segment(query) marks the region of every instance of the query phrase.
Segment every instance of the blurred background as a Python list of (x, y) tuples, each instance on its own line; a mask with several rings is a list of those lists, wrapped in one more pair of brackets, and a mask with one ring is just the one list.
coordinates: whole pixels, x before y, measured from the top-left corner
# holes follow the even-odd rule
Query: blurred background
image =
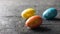
[[(0, 34), (60, 34), (60, 0), (0, 0)], [(26, 27), (24, 27), (25, 20), (21, 18), (21, 13), (24, 9), (27, 9), (27, 8), (34, 8), (36, 10), (36, 13), (37, 15), (40, 15), (40, 17), (45, 10), (51, 7), (55, 7), (58, 10), (58, 15), (56, 16), (58, 18), (53, 20), (43, 20), (43, 23), (42, 26), (46, 27), (46, 28), (42, 28), (42, 31), (41, 31), (41, 29), (38, 29), (37, 31), (34, 31), (34, 30), (29, 30), (29, 29), (27, 29)], [(49, 29), (51, 29), (51, 31), (48, 31)], [(42, 32), (42, 31), (45, 31), (45, 32)], [(47, 30), (47, 31), (46, 31)]]
[(37, 9), (36, 10), (36, 11), (41, 13), (46, 10), (46, 9), (51, 7), (60, 8), (60, 0), (0, 0), (0, 16), (20, 16), (20, 14), (24, 9), (32, 7), (31, 8)]

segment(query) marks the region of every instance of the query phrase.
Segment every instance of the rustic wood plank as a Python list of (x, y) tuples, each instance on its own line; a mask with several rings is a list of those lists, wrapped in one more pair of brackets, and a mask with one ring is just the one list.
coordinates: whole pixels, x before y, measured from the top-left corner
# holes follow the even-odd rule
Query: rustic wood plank
[[(0, 0), (0, 34), (60, 34), (60, 0)], [(39, 28), (33, 29), (27, 29), (24, 25), (24, 24), (26, 20), (25, 20), (20, 17), (21, 15), (21, 13), (24, 9), (29, 8), (31, 7), (36, 9), (36, 14), (42, 16), (42, 14), (46, 9), (50, 7), (54, 7), (58, 9), (58, 14), (55, 19), (51, 20), (44, 20), (43, 18), (43, 23), (42, 24)]]
[[(48, 21), (48, 22), (47, 22), (48, 24), (44, 23), (40, 26), (41, 27), (34, 30), (28, 29), (26, 27), (24, 27), (25, 20), (19, 17), (14, 17), (12, 16), (12, 17), (4, 17), (4, 18), (3, 17), (0, 17), (1, 20), (0, 21), (4, 21), (5, 24), (9, 25), (7, 26), (3, 24), (1, 26), (4, 26), (4, 28), (3, 27), (0, 27), (1, 29), (0, 29), (1, 31), (4, 30), (4, 31), (7, 31), (5, 29), (15, 29), (15, 31), (17, 31), (18, 32), (18, 34), (37, 34), (38, 33), (38, 34), (60, 34), (60, 24), (58, 24), (59, 22), (57, 21), (57, 24), (53, 24), (53, 21), (49, 22), (50, 20), (48, 21), (48, 20), (45, 20), (45, 22)], [(48, 22), (49, 22), (49, 23)], [(52, 23), (51, 23), (52, 22)], [(0, 23), (1, 24), (1, 23)], [(3, 28), (3, 29), (2, 28)]]
[[(51, 21), (51, 20), (45, 20), (44, 22), (46, 22), (47, 21), (47, 23), (44, 23), (40, 26), (41, 27), (34, 30), (28, 29), (26, 27), (24, 27), (25, 20), (20, 17), (11, 16), (11, 17), (8, 16), (8, 17), (0, 17), (0, 21), (1, 23), (0, 23), (1, 25), (0, 25), (0, 29), (2, 32), (3, 30), (6, 31), (6, 29), (9, 29), (9, 30), (12, 29), (12, 30), (15, 29), (14, 31), (16, 31), (18, 34), (37, 34), (38, 33), (38, 34), (48, 34), (49, 33), (49, 34), (57, 34), (57, 33), (60, 34), (60, 24), (58, 24), (60, 22), (55, 20), (57, 22), (57, 24), (53, 23), (54, 22), (54, 20)], [(3, 22), (5, 23), (3, 24)], [(1, 26), (3, 26), (1, 27)], [(48, 22), (49, 22), (49, 23)], [(52, 22), (52, 23), (51, 23)], [(47, 24), (48, 23), (48, 24)], [(9, 31), (8, 31), (9, 32)]]

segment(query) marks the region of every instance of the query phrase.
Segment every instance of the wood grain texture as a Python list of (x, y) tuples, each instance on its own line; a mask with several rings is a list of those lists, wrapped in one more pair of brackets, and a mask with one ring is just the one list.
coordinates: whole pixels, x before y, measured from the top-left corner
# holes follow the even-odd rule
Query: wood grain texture
[[(0, 34), (60, 34), (60, 0), (0, 0)], [(57, 17), (51, 20), (44, 20), (43, 18), (43, 22), (41, 26), (35, 29), (28, 29), (28, 28), (24, 26), (26, 20), (21, 17), (21, 13), (24, 9), (29, 8), (31, 7), (35, 9), (36, 9), (36, 14), (42, 16), (42, 14), (46, 9), (50, 7), (54, 7), (58, 9), (58, 15), (56, 16)]]

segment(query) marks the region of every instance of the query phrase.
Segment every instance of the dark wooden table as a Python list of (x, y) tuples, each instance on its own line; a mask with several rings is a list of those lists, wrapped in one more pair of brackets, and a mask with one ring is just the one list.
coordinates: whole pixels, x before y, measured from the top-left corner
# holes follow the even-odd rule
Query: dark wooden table
[[(60, 8), (59, 10), (60, 6), (60, 0), (0, 0), (0, 34), (60, 34)], [(24, 25), (25, 21), (26, 20), (21, 17), (21, 13), (24, 9), (28, 8), (32, 8), (36, 9), (36, 14), (42, 16), (42, 14), (47, 8), (51, 8), (49, 7), (54, 7), (58, 9), (58, 15), (56, 16), (57, 17), (51, 20), (44, 20), (43, 18), (43, 21), (42, 25), (38, 28), (34, 29), (27, 29)]]

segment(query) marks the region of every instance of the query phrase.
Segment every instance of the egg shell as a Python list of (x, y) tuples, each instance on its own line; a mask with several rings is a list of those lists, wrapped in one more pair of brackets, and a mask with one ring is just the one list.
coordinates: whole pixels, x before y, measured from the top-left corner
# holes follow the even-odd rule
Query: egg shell
[(55, 8), (50, 8), (43, 12), (43, 16), (42, 14), (43, 19), (54, 19), (52, 18), (56, 17), (57, 13), (57, 9)]
[(22, 18), (28, 19), (30, 17), (35, 15), (35, 9), (31, 8), (28, 8), (24, 10), (21, 14)]
[(31, 28), (31, 29), (39, 27), (42, 23), (42, 18), (40, 16), (36, 15), (34, 16), (33, 16), (26, 20), (28, 21), (25, 22), (25, 26)]

